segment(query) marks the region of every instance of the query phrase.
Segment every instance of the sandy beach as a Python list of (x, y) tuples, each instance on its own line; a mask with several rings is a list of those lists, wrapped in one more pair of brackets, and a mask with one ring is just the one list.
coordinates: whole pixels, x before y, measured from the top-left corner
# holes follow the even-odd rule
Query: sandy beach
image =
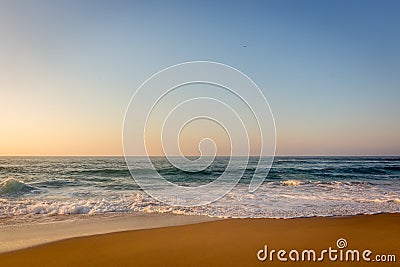
[(205, 216), (188, 216), (164, 213), (166, 214), (146, 213), (137, 212), (126, 214), (121, 213), (101, 215), (62, 215), (42, 217), (40, 216), (31, 221), (24, 217), (26, 221), (20, 218), (6, 219), (0, 220), (0, 253), (22, 249), (38, 245), (52, 242), (76, 237), (89, 236), (108, 233), (137, 230), (174, 226), (185, 225), (215, 220), (217, 219)]
[[(228, 219), (185, 225), (128, 231), (72, 238), (36, 246), (29, 248), (0, 254), (0, 266), (284, 266), (288, 265), (305, 266), (367, 266), (399, 266), (399, 256), (400, 233), (398, 229), (400, 222), (400, 214), (379, 214), (344, 217), (281, 219)], [(264, 261), (258, 260), (256, 254), (267, 245), (269, 250), (286, 250), (287, 262), (279, 261), (275, 252), (272, 261), (268, 258)], [(345, 239), (347, 244), (342, 250), (345, 255), (347, 250), (360, 250), (360, 262), (347, 260), (345, 256), (341, 261), (337, 241), (341, 238)], [(315, 250), (317, 254), (317, 262), (301, 261), (301, 252), (306, 249)], [(326, 253), (323, 261), (318, 261), (321, 251), (330, 247), (338, 251), (336, 261), (331, 261)], [(300, 262), (290, 260), (288, 255), (291, 250), (298, 250), (300, 254)], [(388, 255), (395, 255), (397, 262), (376, 262), (376, 255), (389, 260)], [(370, 263), (362, 259), (362, 253), (366, 250), (372, 251), (368, 256)], [(264, 250), (258, 255), (264, 257)]]

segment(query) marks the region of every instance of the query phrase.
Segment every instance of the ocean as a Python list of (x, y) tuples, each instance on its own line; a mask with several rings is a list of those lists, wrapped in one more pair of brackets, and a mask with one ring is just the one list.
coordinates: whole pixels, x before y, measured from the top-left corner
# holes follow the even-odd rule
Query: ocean
[[(253, 194), (248, 191), (249, 184), (257, 163), (257, 158), (250, 158), (247, 168), (240, 181), (233, 190), (217, 201), (207, 205), (195, 207), (173, 207), (160, 202), (147, 195), (135, 182), (131, 176), (123, 157), (0, 157), (0, 218), (10, 220), (14, 218), (32, 220), (59, 215), (82, 214), (107, 214), (140, 212), (151, 213), (168, 213), (194, 215), (204, 215), (213, 217), (285, 218), (323, 216), (343, 216), (359, 214), (370, 214), (388, 212), (400, 212), (400, 157), (276, 157), (269, 173), (262, 185)], [(204, 185), (218, 178), (224, 171), (229, 158), (219, 157), (205, 170), (198, 172), (189, 172), (176, 169), (164, 158), (154, 157), (152, 161), (160, 174), (170, 181), (180, 185), (191, 186)], [(141, 170), (142, 158), (138, 157), (135, 168), (146, 178), (146, 169)]]

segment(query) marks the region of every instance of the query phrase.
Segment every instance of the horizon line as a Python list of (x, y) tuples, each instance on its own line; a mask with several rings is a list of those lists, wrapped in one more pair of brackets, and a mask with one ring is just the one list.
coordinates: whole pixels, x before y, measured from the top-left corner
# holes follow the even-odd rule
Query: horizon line
[[(274, 155), (274, 157), (400, 157), (400, 154), (359, 154), (361, 155), (353, 154), (328, 154), (324, 155), (318, 154), (293, 154), (291, 155)], [(125, 155), (0, 155), (0, 157), (125, 157)], [(164, 155), (149, 155), (151, 156), (143, 155), (129, 155), (128, 157), (167, 157)], [(215, 157), (245, 157), (248, 155), (218, 155)], [(186, 155), (186, 157), (199, 157), (199, 155)], [(249, 157), (257, 157), (260, 155), (249, 155)], [(171, 157), (180, 157), (180, 155), (172, 155)], [(261, 157), (268, 157), (268, 155), (261, 155)], [(213, 157), (211, 154), (205, 157)]]

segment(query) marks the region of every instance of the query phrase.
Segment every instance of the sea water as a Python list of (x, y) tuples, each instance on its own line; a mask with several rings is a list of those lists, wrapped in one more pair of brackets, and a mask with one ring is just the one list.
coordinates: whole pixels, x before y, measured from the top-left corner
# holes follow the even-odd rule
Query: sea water
[[(131, 176), (123, 157), (0, 157), (0, 218), (31, 218), (55, 215), (128, 213), (138, 211), (148, 213), (169, 213), (195, 215), (203, 215), (215, 217), (244, 217), (285, 218), (319, 216), (340, 216), (389, 212), (400, 212), (400, 157), (276, 157), (270, 171), (263, 184), (253, 194), (247, 190), (258, 161), (257, 157), (250, 159), (245, 172), (240, 181), (233, 190), (217, 201), (207, 205), (195, 207), (172, 207), (153, 199), (137, 185)], [(199, 172), (188, 172), (177, 169), (164, 158), (154, 157), (152, 160), (157, 171), (169, 181), (184, 186), (197, 186), (206, 184), (216, 179), (225, 171), (229, 158), (225, 157), (217, 157), (209, 167)], [(143, 157), (134, 158), (136, 173), (145, 177), (149, 173), (143, 165)]]

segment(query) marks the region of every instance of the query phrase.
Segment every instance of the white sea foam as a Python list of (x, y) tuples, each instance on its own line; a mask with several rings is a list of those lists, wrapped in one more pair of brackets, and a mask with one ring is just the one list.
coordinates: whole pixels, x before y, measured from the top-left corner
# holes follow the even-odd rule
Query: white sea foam
[(303, 184), (303, 182), (298, 180), (285, 180), (287, 181), (283, 181), (282, 184), (288, 186), (297, 186)]
[(284, 186), (272, 190), (268, 185), (264, 185), (260, 190), (250, 194), (245, 192), (247, 186), (240, 186), (228, 195), (216, 202), (208, 205), (197, 207), (172, 207), (154, 200), (143, 192), (130, 194), (126, 193), (120, 195), (116, 194), (101, 198), (58, 199), (50, 198), (46, 200), (40, 199), (12, 199), (6, 198), (0, 199), (0, 214), (7, 215), (20, 215), (18, 216), (37, 214), (45, 215), (86, 214), (98, 214), (114, 212), (134, 212), (157, 213), (167, 213), (193, 215), (203, 215), (222, 218), (233, 217), (260, 217), (285, 218), (311, 216), (332, 216), (388, 212), (400, 212), (400, 195), (386, 195), (371, 191), (361, 192), (353, 192), (339, 189), (325, 192), (293, 191), (292, 187)]

